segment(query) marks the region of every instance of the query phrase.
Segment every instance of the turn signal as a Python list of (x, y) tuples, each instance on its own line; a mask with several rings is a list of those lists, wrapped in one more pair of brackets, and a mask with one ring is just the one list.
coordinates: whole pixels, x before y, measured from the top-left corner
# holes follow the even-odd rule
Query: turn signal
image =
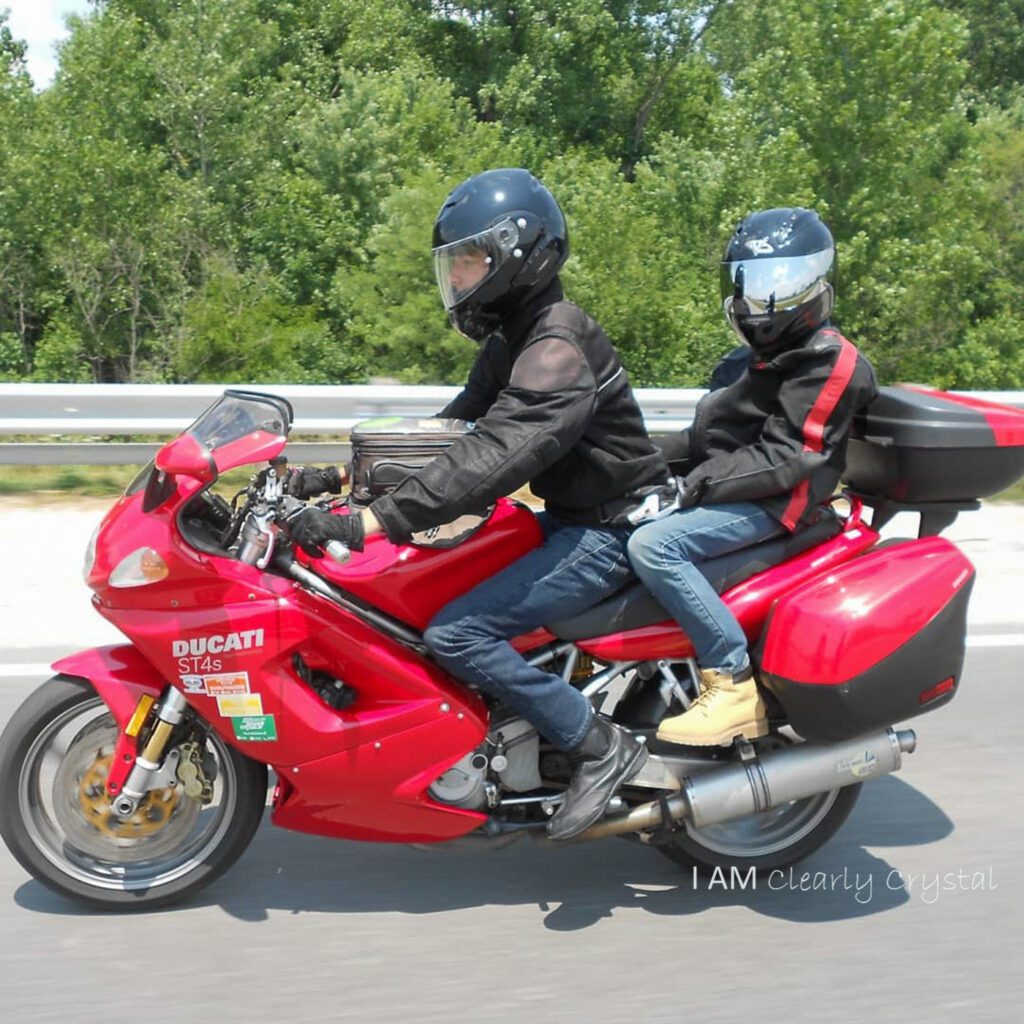
[(83, 572), (83, 578), (87, 583), (95, 562), (98, 537), (102, 526), (102, 522), (93, 532), (88, 543), (84, 557)]
[(163, 559), (154, 549), (146, 547), (138, 549), (125, 557), (111, 573), (108, 579), (109, 586), (117, 588), (128, 588), (144, 586), (161, 581), (169, 575), (169, 570)]

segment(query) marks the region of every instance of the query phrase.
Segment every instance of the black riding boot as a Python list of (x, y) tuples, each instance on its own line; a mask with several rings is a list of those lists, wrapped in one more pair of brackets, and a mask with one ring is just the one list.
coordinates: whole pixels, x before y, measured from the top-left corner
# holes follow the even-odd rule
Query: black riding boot
[(561, 807), (547, 824), (548, 835), (554, 839), (567, 839), (583, 831), (601, 818), (609, 802), (619, 787), (636, 773), (646, 761), (648, 753), (646, 746), (637, 740), (626, 730), (595, 714), (585, 738), (571, 754), (578, 762)]

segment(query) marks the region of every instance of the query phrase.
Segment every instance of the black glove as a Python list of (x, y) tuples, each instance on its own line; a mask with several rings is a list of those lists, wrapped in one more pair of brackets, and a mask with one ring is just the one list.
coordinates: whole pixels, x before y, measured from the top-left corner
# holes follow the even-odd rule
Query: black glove
[[(345, 478), (337, 468), (332, 466), (323, 468), (307, 467), (299, 465), (283, 468), (279, 465), (274, 466), (283, 481), (283, 492), (303, 501), (324, 493), (340, 494)], [(256, 485), (262, 489), (266, 483), (268, 471), (263, 469), (256, 478)]]
[(298, 544), (311, 557), (320, 558), (324, 556), (324, 546), (332, 540), (338, 540), (354, 551), (361, 552), (364, 547), (364, 529), (362, 512), (354, 511), (347, 515), (337, 515), (310, 508), (302, 508), (287, 520), (287, 529), (294, 543)]
[(687, 478), (678, 477), (677, 481), (679, 488), (679, 509), (683, 510), (694, 506), (700, 503), (709, 485), (709, 481), (698, 477), (695, 473), (691, 473)]
[(325, 493), (337, 495), (341, 493), (343, 479), (338, 469), (333, 466), (321, 468), (297, 466), (288, 468), (284, 484), (285, 493), (303, 500)]

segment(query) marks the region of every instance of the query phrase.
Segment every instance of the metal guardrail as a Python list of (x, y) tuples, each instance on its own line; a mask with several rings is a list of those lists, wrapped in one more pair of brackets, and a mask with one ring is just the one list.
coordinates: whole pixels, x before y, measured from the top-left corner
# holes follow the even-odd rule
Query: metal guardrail
[[(296, 412), (292, 435), (338, 436), (338, 441), (290, 442), (288, 451), (294, 461), (324, 461), (343, 457), (344, 438), (355, 423), (382, 415), (433, 416), (461, 390), (457, 387), (374, 385), (337, 386), (0, 384), (0, 434), (32, 439), (0, 444), (0, 464), (43, 465), (141, 465), (151, 458), (159, 444), (128, 441), (130, 437), (174, 436), (190, 423), (228, 387), (270, 392), (288, 399)], [(691, 420), (696, 403), (704, 392), (700, 389), (637, 389), (636, 393), (649, 428), (653, 431), (680, 429)], [(72, 437), (92, 440), (68, 441)]]
[[(0, 464), (43, 465), (141, 465), (150, 459), (160, 444), (129, 441), (133, 437), (169, 437), (178, 434), (230, 385), (104, 385), (0, 383), (0, 435), (19, 437), (18, 442), (0, 443)], [(432, 416), (459, 392), (457, 387), (374, 385), (332, 386), (286, 385), (233, 385), (248, 390), (267, 391), (288, 399), (295, 409), (294, 435), (337, 436), (338, 441), (290, 442), (289, 453), (295, 461), (330, 461), (344, 457), (344, 438), (355, 423), (381, 415)], [(650, 432), (657, 433), (681, 429), (689, 423), (704, 389), (640, 389), (634, 390)], [(971, 392), (976, 397), (1024, 409), (1024, 392)]]

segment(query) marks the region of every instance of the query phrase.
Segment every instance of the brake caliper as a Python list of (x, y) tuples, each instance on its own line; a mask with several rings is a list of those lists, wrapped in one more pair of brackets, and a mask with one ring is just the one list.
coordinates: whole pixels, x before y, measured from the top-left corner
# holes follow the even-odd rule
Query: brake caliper
[(193, 740), (179, 746), (180, 757), (177, 772), (177, 777), (182, 783), (186, 795), (193, 799), (200, 799), (204, 805), (209, 804), (213, 797), (213, 782), (204, 769), (203, 762), (203, 754), (199, 744)]

